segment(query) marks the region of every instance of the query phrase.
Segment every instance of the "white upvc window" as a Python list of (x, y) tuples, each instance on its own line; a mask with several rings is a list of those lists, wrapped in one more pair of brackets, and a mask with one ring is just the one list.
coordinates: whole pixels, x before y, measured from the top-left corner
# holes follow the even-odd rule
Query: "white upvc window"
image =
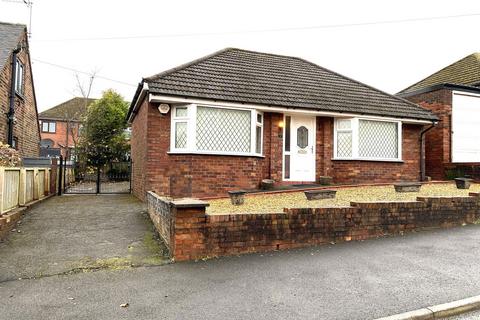
[(23, 97), (24, 93), (24, 66), (22, 62), (21, 62), (18, 58), (16, 62), (15, 79), (15, 92)]
[(175, 106), (172, 110), (171, 131), (171, 152), (178, 153), (196, 153), (217, 154), (240, 155), (261, 155), (263, 151), (263, 114), (252, 109), (245, 109), (229, 108), (217, 106), (211, 106), (191, 104)]
[(190, 117), (189, 116), (189, 109), (187, 105), (183, 106), (179, 106), (173, 109), (172, 119), (171, 146), (172, 150), (187, 150), (189, 146), (188, 145), (188, 139), (190, 135), (188, 131), (188, 125)]
[(345, 160), (401, 161), (402, 147), (402, 123), (399, 121), (381, 120), (364, 118), (336, 118), (334, 125), (334, 159)]

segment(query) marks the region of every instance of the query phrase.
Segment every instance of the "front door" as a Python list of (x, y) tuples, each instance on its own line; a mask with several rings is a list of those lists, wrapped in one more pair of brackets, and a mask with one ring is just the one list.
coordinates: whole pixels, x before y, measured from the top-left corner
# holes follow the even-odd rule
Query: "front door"
[(291, 116), (290, 129), (290, 181), (315, 181), (315, 117), (305, 116), (298, 116)]

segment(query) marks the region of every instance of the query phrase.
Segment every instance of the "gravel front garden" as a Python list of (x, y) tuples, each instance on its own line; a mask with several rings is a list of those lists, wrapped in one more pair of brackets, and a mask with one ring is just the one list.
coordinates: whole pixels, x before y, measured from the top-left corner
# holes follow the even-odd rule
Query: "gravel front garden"
[(336, 199), (330, 199), (307, 201), (303, 191), (293, 192), (286, 192), (274, 194), (246, 194), (244, 205), (236, 206), (232, 205), (229, 198), (208, 201), (210, 205), (207, 209), (207, 214), (248, 213), (272, 213), (283, 212), (284, 208), (328, 207), (349, 206), (352, 201), (362, 202), (383, 201), (415, 201), (417, 196), (468, 196), (468, 192), (480, 192), (480, 184), (472, 184), (469, 190), (456, 189), (455, 183), (451, 183), (444, 183), (426, 184), (422, 186), (420, 192), (401, 193), (397, 193), (394, 189), (393, 185), (387, 186), (354, 187), (346, 188), (330, 188), (337, 190)]

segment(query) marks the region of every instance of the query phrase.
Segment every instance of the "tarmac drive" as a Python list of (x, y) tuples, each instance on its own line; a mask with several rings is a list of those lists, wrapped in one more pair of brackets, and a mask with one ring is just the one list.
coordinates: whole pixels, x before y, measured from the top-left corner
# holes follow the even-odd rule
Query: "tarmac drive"
[[(79, 273), (51, 276), (27, 280), (8, 280), (0, 283), (1, 319), (350, 319), (372, 319), (474, 296), (480, 294), (480, 225), (472, 225), (456, 228), (421, 232), (401, 236), (262, 254), (255, 254), (202, 261), (115, 270), (108, 268), (98, 271), (85, 270)], [(0, 248), (0, 262), (6, 249)], [(0, 265), (0, 274), (4, 274), (4, 267)], [(129, 307), (120, 307), (127, 302)]]

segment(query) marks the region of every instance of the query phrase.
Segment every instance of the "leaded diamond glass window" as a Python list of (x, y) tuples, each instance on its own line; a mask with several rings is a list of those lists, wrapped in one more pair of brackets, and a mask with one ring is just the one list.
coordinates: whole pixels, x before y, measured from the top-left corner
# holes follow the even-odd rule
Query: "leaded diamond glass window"
[(175, 125), (175, 148), (179, 149), (183, 149), (186, 148), (187, 144), (187, 123), (185, 122), (176, 122)]
[(187, 110), (189, 110), (185, 107), (178, 107), (174, 110), (176, 110), (176, 112), (175, 116), (178, 117), (187, 117), (188, 113)]
[(376, 158), (398, 158), (398, 124), (395, 122), (389, 122), (365, 120), (359, 120), (358, 149), (359, 157)]
[(353, 156), (352, 151), (352, 132), (350, 131), (346, 131), (344, 132), (337, 132), (337, 157), (342, 158), (351, 157)]
[(251, 152), (251, 111), (204, 107), (197, 106), (196, 139), (196, 144), (197, 150), (202, 151), (240, 152), (245, 153)]

